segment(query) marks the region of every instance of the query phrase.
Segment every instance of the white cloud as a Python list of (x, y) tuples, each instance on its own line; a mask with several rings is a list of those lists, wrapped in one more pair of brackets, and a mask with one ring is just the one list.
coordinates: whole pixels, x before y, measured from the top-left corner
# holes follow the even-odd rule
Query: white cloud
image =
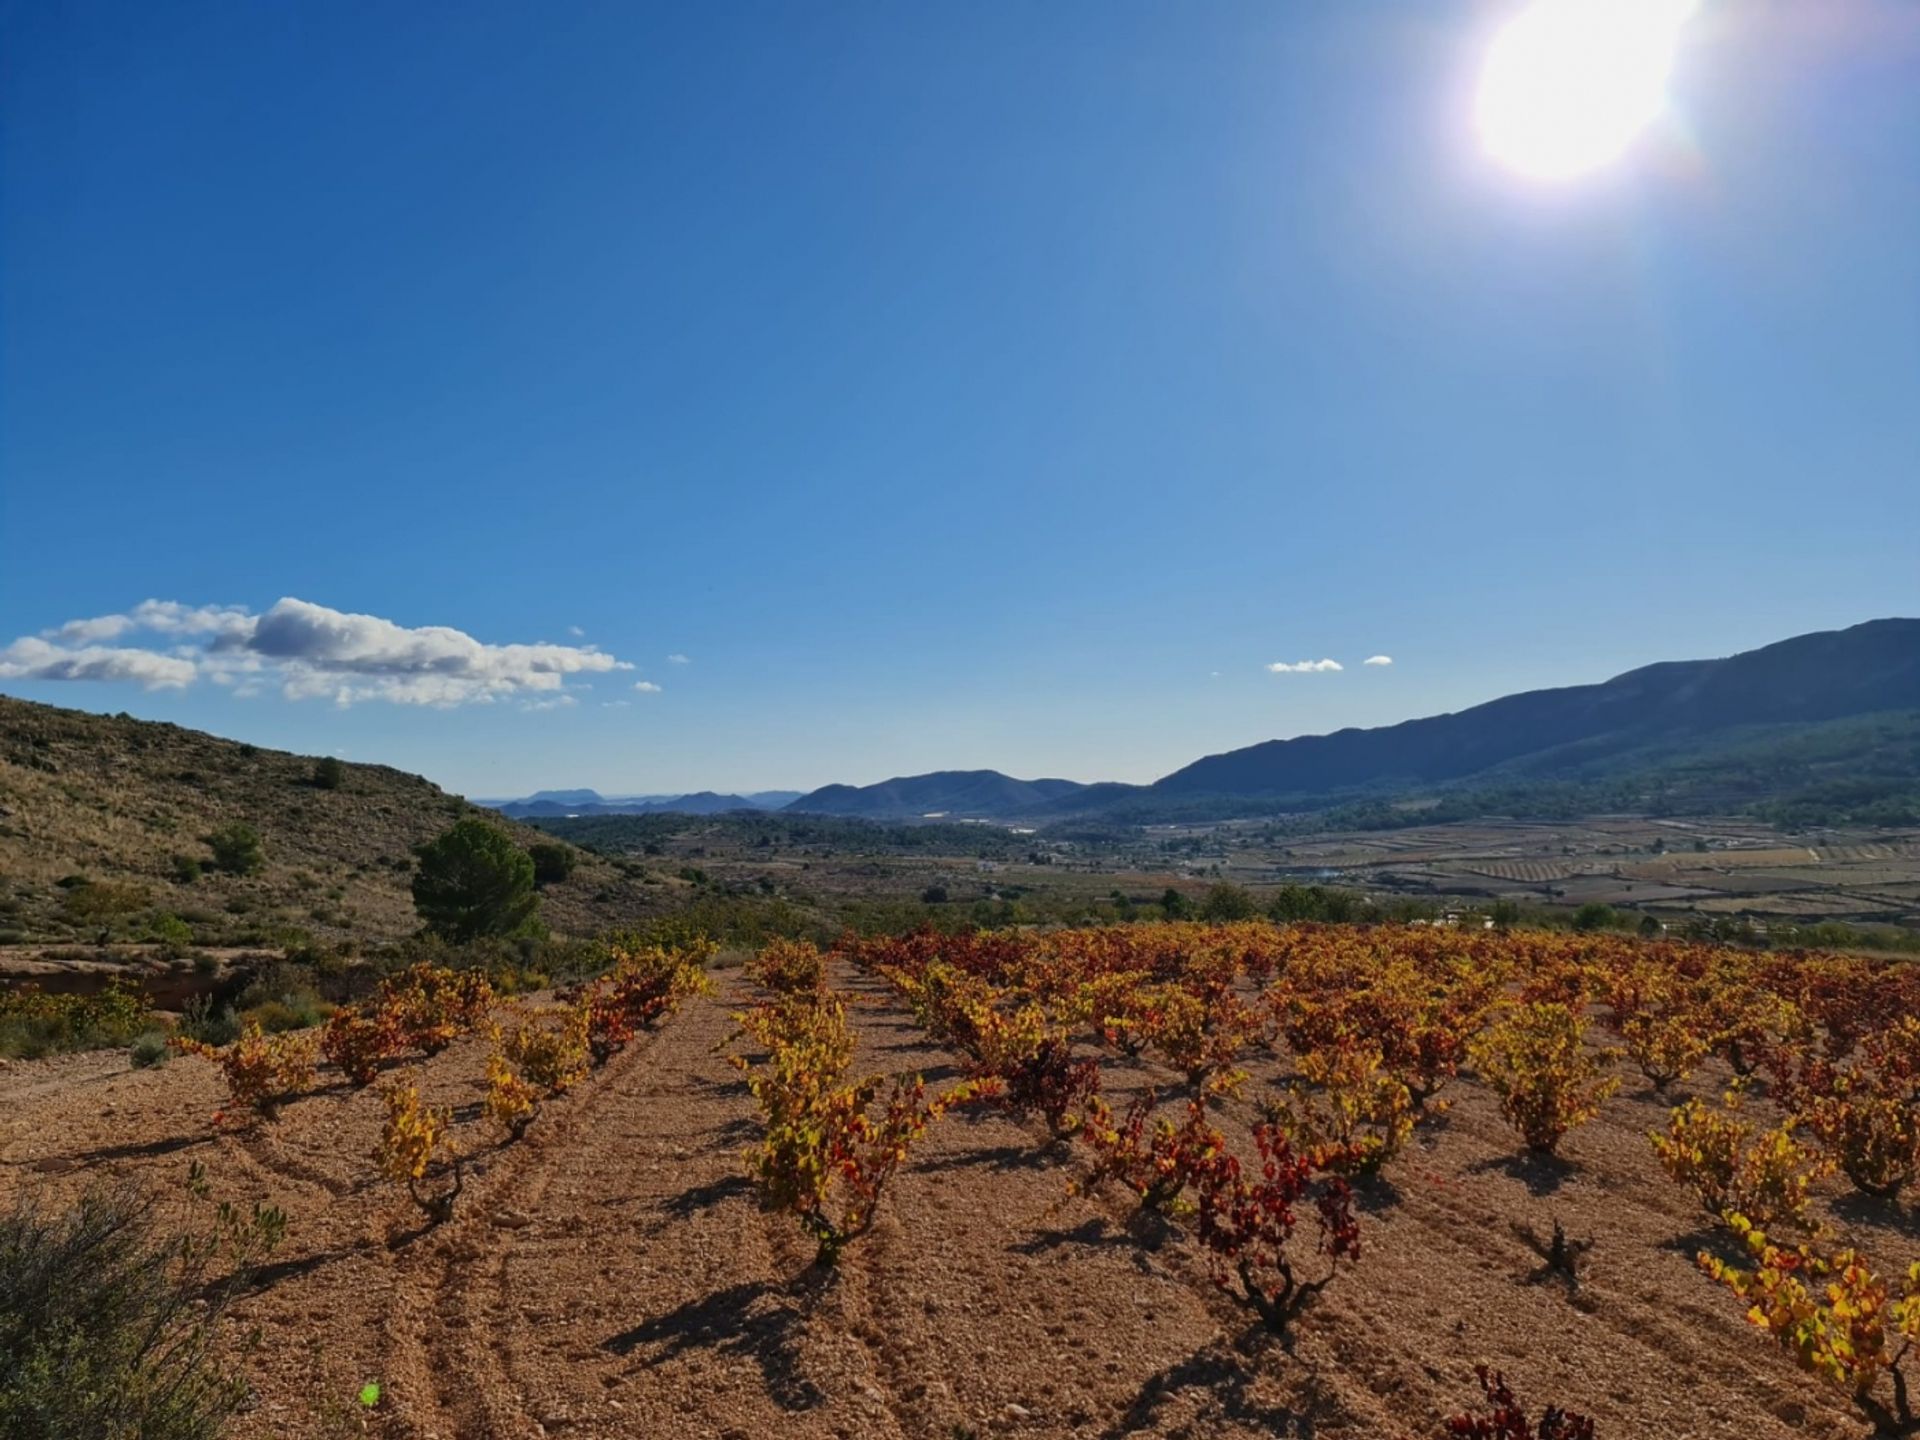
[(117, 638), (133, 627), (131, 616), (117, 614), (70, 621), (60, 627), (42, 632), (42, 638), (66, 645), (82, 645)]
[(64, 645), (90, 644), (138, 631), (182, 637), (210, 637), (227, 640), (245, 637), (255, 620), (244, 608), (228, 606), (189, 607), (178, 602), (149, 599), (125, 613), (73, 620), (42, 633), (42, 638)]
[(149, 599), (136, 606), (127, 618), (135, 629), (177, 636), (211, 636), (222, 641), (244, 640), (253, 630), (256, 619), (242, 607), (226, 606), (189, 607), (178, 602)]
[(1274, 674), (1290, 673), (1307, 673), (1338, 672), (1345, 668), (1338, 662), (1331, 659), (1307, 660), (1292, 663), (1280, 662), (1270, 663), (1266, 668)]
[(687, 665), (691, 663), (690, 659), (687, 655), (676, 652), (666, 657), (668, 663), (675, 665)]
[(644, 680), (639, 680), (632, 686), (635, 691), (643, 693), (662, 693), (662, 687), (654, 682)]
[(574, 706), (577, 700), (573, 695), (563, 693), (553, 697), (523, 702), (521, 708), (531, 712), (549, 711)]
[(34, 637), (23, 637), (0, 650), (0, 679), (71, 681), (134, 682), (148, 689), (183, 688), (192, 683), (198, 672), (193, 660), (137, 648), (93, 646), (68, 647)]
[(630, 708), (631, 702), (624, 699), (608, 701), (601, 702), (601, 708)]
[(581, 626), (575, 625), (569, 625), (567, 629), (569, 636), (576, 638), (584, 638), (586, 632)]
[(1390, 666), (1394, 663), (1392, 657), (1384, 655), (1375, 655), (1366, 659), (1363, 664), (1367, 666)]
[[(343, 706), (370, 699), (441, 707), (516, 698), (548, 709), (573, 702), (565, 687), (573, 677), (635, 668), (594, 647), (547, 644), (487, 644), (448, 626), (406, 627), (380, 617), (344, 612), (294, 598), (283, 598), (260, 616), (234, 606), (189, 606), (173, 601), (146, 600), (127, 613), (74, 621), (38, 636), (22, 638), (0, 651), (0, 679), (133, 681), (150, 687), (183, 687), (203, 677), (240, 695), (256, 693), (263, 682), (277, 680), (286, 699), (327, 698)], [(91, 642), (142, 632), (184, 644), (105, 648)]]

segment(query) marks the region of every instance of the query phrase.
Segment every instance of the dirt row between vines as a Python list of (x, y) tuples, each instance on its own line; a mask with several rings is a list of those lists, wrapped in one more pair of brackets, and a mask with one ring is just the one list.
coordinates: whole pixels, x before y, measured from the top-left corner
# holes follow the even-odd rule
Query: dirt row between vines
[[(520, 1144), (497, 1145), (479, 1120), (484, 1049), (469, 1041), (418, 1067), (427, 1099), (452, 1106), (472, 1163), (455, 1220), (427, 1233), (370, 1164), (381, 1112), (377, 1095), (327, 1083), (251, 1134), (214, 1136), (209, 1119), (223, 1097), (211, 1068), (185, 1059), (142, 1073), (107, 1055), (11, 1065), (0, 1077), (0, 1201), (26, 1186), (64, 1197), (104, 1175), (138, 1178), (187, 1203), (179, 1180), (200, 1159), (218, 1197), (278, 1203), (289, 1214), (289, 1239), (235, 1313), (261, 1337), (246, 1361), (258, 1398), (234, 1429), (239, 1437), (391, 1436), (406, 1440), (528, 1440), (538, 1436), (867, 1437), (948, 1440), (998, 1433), (1086, 1437), (1425, 1436), (1473, 1397), (1475, 1362), (1503, 1367), (1524, 1395), (1593, 1413), (1603, 1437), (1859, 1437), (1867, 1432), (1745, 1325), (1739, 1305), (1694, 1270), (1704, 1219), (1656, 1169), (1645, 1136), (1666, 1110), (1638, 1079), (1566, 1144), (1566, 1165), (1523, 1162), (1489, 1095), (1467, 1080), (1453, 1087), (1454, 1105), (1362, 1200), (1363, 1258), (1307, 1313), (1292, 1351), (1261, 1340), (1246, 1314), (1213, 1287), (1190, 1240), (1131, 1222), (1123, 1196), (1068, 1197), (1078, 1158), (1019, 1123), (959, 1113), (934, 1126), (890, 1191), (877, 1226), (825, 1277), (791, 1219), (762, 1213), (743, 1178), (741, 1152), (757, 1132), (754, 1105), (723, 1052), (743, 990), (730, 974), (719, 999), (699, 1001), (543, 1113)], [(957, 1078), (953, 1057), (930, 1046), (880, 987), (849, 974), (866, 1069), (923, 1072), (938, 1090)], [(1834, 1191), (1832, 1216), (1888, 1269), (1920, 1254), (1920, 1233), (1906, 1217), (1851, 1206)], [(1580, 1288), (1535, 1279), (1540, 1264), (1519, 1228), (1547, 1232), (1554, 1218), (1595, 1244)], [(1102, 1066), (1115, 1102), (1171, 1076), (1130, 1060)], [(370, 1379), (385, 1392), (377, 1410), (361, 1412), (353, 1396)], [(1262, 1060), (1248, 1094), (1273, 1080), (1277, 1061)]]

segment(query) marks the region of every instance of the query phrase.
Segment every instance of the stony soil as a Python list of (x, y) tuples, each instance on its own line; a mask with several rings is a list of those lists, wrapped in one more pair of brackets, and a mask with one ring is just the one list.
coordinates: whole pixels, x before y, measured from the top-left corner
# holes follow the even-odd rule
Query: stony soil
[[(252, 1133), (215, 1135), (208, 1120), (223, 1098), (212, 1070), (189, 1059), (137, 1073), (117, 1054), (13, 1064), (0, 1072), (0, 1202), (26, 1186), (64, 1194), (106, 1173), (178, 1189), (190, 1160), (203, 1161), (217, 1196), (277, 1202), (290, 1216), (289, 1240), (236, 1313), (262, 1336), (246, 1362), (259, 1398), (235, 1428), (241, 1438), (370, 1434), (407, 1440), (523, 1440), (544, 1436), (792, 1437), (1153, 1436), (1424, 1437), (1473, 1397), (1476, 1361), (1504, 1368), (1523, 1395), (1592, 1413), (1607, 1440), (1779, 1440), (1867, 1433), (1744, 1324), (1739, 1305), (1694, 1270), (1704, 1217), (1655, 1167), (1644, 1135), (1666, 1111), (1638, 1079), (1566, 1144), (1565, 1165), (1523, 1163), (1488, 1094), (1463, 1080), (1451, 1110), (1364, 1200), (1364, 1258), (1306, 1315), (1292, 1350), (1262, 1341), (1183, 1237), (1132, 1224), (1120, 1197), (1067, 1197), (1077, 1162), (1019, 1123), (965, 1114), (936, 1125), (888, 1196), (878, 1226), (825, 1277), (790, 1219), (761, 1212), (742, 1177), (740, 1153), (756, 1132), (754, 1105), (724, 1057), (737, 981), (718, 1000), (700, 1001), (543, 1113), (521, 1143), (499, 1146), (478, 1118), (483, 1052), (464, 1043), (421, 1067), (428, 1098), (453, 1105), (472, 1164), (456, 1219), (426, 1233), (370, 1164), (380, 1101), (331, 1081)], [(876, 987), (846, 975), (857, 993), (865, 1064), (950, 1084), (954, 1067)], [(1888, 1268), (1920, 1255), (1912, 1217), (1855, 1206), (1833, 1191), (1828, 1213)], [(1546, 1232), (1555, 1218), (1595, 1244), (1579, 1288), (1545, 1279), (1521, 1229)], [(1171, 1078), (1130, 1062), (1106, 1067), (1116, 1094)], [(385, 1388), (379, 1409), (359, 1413), (352, 1396), (369, 1379)]]

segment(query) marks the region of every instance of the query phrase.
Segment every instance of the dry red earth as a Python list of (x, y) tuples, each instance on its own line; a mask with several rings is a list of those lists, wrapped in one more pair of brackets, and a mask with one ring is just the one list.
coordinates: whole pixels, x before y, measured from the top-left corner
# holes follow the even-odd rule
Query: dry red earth
[[(1489, 1095), (1470, 1081), (1363, 1204), (1363, 1258), (1307, 1313), (1292, 1351), (1260, 1341), (1185, 1238), (1130, 1229), (1124, 1196), (1067, 1197), (1079, 1160), (1004, 1118), (956, 1114), (934, 1128), (887, 1196), (879, 1223), (829, 1278), (810, 1271), (811, 1248), (790, 1218), (761, 1212), (743, 1179), (741, 1152), (756, 1133), (755, 1107), (724, 1055), (738, 974), (543, 1112), (522, 1142), (500, 1147), (479, 1118), (484, 1050), (467, 1041), (420, 1067), (428, 1100), (454, 1106), (471, 1173), (456, 1219), (428, 1233), (371, 1164), (381, 1101), (323, 1069), (320, 1089), (248, 1134), (215, 1134), (209, 1120), (224, 1098), (212, 1067), (188, 1059), (137, 1072), (117, 1053), (15, 1064), (0, 1073), (0, 1202), (27, 1185), (66, 1194), (107, 1173), (178, 1190), (190, 1160), (202, 1160), (218, 1197), (275, 1202), (289, 1214), (289, 1239), (236, 1313), (262, 1337), (246, 1362), (258, 1399), (234, 1428), (239, 1437), (371, 1434), (416, 1440), (558, 1436), (811, 1437), (1428, 1436), (1475, 1395), (1473, 1364), (1500, 1366), (1534, 1407), (1552, 1401), (1593, 1414), (1608, 1440), (1863, 1436), (1867, 1429), (1745, 1324), (1739, 1305), (1694, 1269), (1705, 1217), (1656, 1168), (1646, 1138), (1666, 1108), (1637, 1077), (1598, 1120), (1568, 1137), (1564, 1167), (1523, 1162)], [(843, 975), (857, 994), (865, 1065), (950, 1081), (953, 1057), (931, 1047), (880, 987)], [(1859, 1207), (1831, 1189), (1822, 1209), (1887, 1269), (1920, 1255), (1920, 1229), (1908, 1215)], [(1535, 1279), (1539, 1261), (1515, 1227), (1546, 1231), (1554, 1218), (1595, 1243), (1580, 1288)], [(1115, 1096), (1173, 1078), (1137, 1061), (1102, 1067)], [(370, 1379), (384, 1387), (379, 1408), (361, 1413), (352, 1397)]]

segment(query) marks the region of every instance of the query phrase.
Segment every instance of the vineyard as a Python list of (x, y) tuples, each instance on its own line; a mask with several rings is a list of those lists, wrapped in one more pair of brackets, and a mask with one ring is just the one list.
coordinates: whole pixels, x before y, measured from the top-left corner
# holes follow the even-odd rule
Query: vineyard
[(216, 1188), (285, 1215), (285, 1235), (233, 1310), (262, 1340), (243, 1357), (256, 1397), (232, 1426), (237, 1435), (543, 1436), (1377, 1435), (1846, 1437), (1915, 1433), (1908, 1347), (1920, 1333), (1920, 1231), (1910, 1207), (1920, 1160), (1920, 980), (1900, 963), (1567, 934), (1249, 922), (851, 937), (829, 950), (781, 940), (736, 967), (699, 945), (625, 949), (604, 977), (560, 994), (498, 995), (478, 973), (414, 966), (314, 1032), (246, 1033), (222, 1048), (179, 1040), (174, 1064), (131, 1072), (120, 1057), (72, 1056), (6, 1070), (3, 1189), (32, 1184), (77, 1194), (102, 1173), (165, 1184), (190, 1164)]

